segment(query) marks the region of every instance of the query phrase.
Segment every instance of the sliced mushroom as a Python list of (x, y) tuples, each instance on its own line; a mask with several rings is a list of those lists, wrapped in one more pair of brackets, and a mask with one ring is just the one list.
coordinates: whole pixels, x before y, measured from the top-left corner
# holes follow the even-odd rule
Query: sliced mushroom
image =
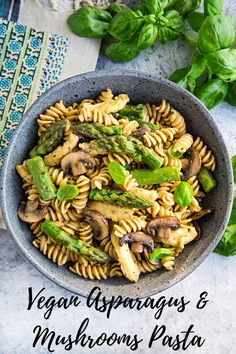
[(88, 153), (82, 150), (78, 150), (80, 151), (72, 152), (63, 157), (61, 161), (61, 166), (64, 171), (69, 175), (70, 169), (73, 175), (74, 176), (78, 176), (87, 172), (89, 169), (93, 169), (95, 166), (95, 159)]
[(184, 172), (182, 180), (187, 180), (193, 176), (198, 174), (201, 168), (201, 157), (197, 150), (193, 148), (191, 148), (188, 150), (189, 158), (188, 157), (189, 162), (188, 165)]
[(148, 126), (144, 126), (139, 128), (134, 132), (136, 133), (132, 134), (133, 137), (139, 140), (141, 140), (143, 136), (147, 133), (150, 133), (151, 131), (151, 130)]
[(168, 233), (171, 230), (176, 230), (178, 229), (180, 225), (180, 221), (175, 217), (171, 216), (167, 216), (165, 217), (160, 217), (152, 220), (147, 224), (146, 229), (149, 235), (154, 236), (155, 236), (157, 232), (161, 232), (163, 233), (165, 228), (165, 233)]
[(197, 241), (201, 236), (201, 228), (199, 224), (195, 221), (193, 221), (193, 225), (195, 228), (197, 232), (197, 236), (195, 237), (194, 241)]
[(195, 211), (192, 215), (191, 213), (191, 218), (192, 220), (196, 220), (210, 213), (214, 212), (214, 209), (201, 209), (200, 211), (196, 212)]
[(132, 252), (137, 254), (138, 253), (142, 253), (144, 250), (144, 246), (142, 244), (135, 242), (131, 244), (131, 250)]
[(25, 222), (31, 223), (35, 222), (39, 222), (40, 220), (44, 219), (47, 213), (48, 209), (48, 207), (39, 205), (39, 201), (37, 200), (30, 200), (26, 202), (28, 203), (22, 202), (20, 204), (18, 210), (18, 215), (21, 220)]
[(120, 244), (121, 246), (126, 243), (131, 244), (131, 249), (133, 253), (142, 253), (145, 246), (146, 247), (150, 253), (154, 248), (154, 242), (153, 238), (149, 235), (143, 232), (133, 232), (125, 235), (120, 239)]
[(88, 210), (84, 212), (85, 219), (90, 225), (93, 231), (93, 234), (94, 238), (99, 239), (103, 239), (108, 236), (109, 232), (109, 227), (107, 219), (103, 216), (100, 212), (92, 210)]

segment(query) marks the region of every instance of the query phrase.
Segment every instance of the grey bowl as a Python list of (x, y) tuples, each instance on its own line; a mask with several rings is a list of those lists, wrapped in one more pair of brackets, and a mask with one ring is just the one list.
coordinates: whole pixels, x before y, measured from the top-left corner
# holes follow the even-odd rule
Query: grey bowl
[[(34, 266), (50, 279), (61, 286), (80, 295), (87, 296), (94, 286), (99, 286), (107, 297), (120, 294), (131, 297), (143, 297), (155, 294), (171, 286), (184, 278), (194, 270), (212, 251), (218, 242), (226, 226), (231, 208), (233, 187), (231, 166), (224, 142), (220, 133), (210, 114), (198, 100), (191, 94), (169, 81), (146, 74), (129, 71), (99, 71), (80, 75), (70, 78), (54, 86), (38, 99), (27, 112), (18, 127), (10, 144), (5, 160), (2, 176), (2, 203), (4, 219), (8, 229), (19, 247)], [(27, 158), (29, 150), (37, 143), (36, 128), (36, 117), (49, 106), (62, 99), (66, 105), (88, 97), (96, 97), (104, 88), (110, 88), (116, 93), (126, 92), (133, 102), (156, 102), (162, 98), (170, 101), (173, 106), (183, 114), (187, 123), (187, 130), (195, 136), (201, 136), (217, 157), (217, 169), (215, 174), (218, 181), (218, 188), (206, 197), (204, 203), (204, 207), (215, 207), (215, 213), (201, 220), (202, 236), (199, 240), (188, 245), (182, 254), (177, 258), (174, 270), (170, 272), (162, 270), (153, 273), (141, 275), (139, 282), (135, 284), (131, 283), (125, 279), (111, 279), (104, 281), (94, 281), (81, 278), (68, 271), (66, 266), (58, 267), (49, 260), (31, 245), (32, 235), (27, 224), (23, 223), (18, 219), (16, 211), (19, 203), (24, 197), (21, 187), (21, 181), (15, 170), (15, 166)]]

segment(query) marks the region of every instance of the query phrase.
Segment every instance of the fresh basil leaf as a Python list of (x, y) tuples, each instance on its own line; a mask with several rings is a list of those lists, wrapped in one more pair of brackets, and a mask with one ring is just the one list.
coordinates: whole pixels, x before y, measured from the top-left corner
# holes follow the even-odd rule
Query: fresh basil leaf
[(224, 0), (204, 0), (204, 12), (206, 16), (208, 16), (221, 15), (222, 13), (223, 4)]
[(185, 182), (181, 182), (176, 188), (174, 195), (174, 200), (175, 198), (176, 203), (182, 207), (184, 207), (188, 206), (192, 204), (193, 196), (193, 188), (189, 183)]
[(236, 224), (236, 198), (234, 198), (233, 203), (233, 205), (230, 217), (228, 224), (228, 226), (234, 224)]
[(111, 3), (113, 4), (110, 4), (108, 8), (107, 7), (107, 11), (112, 15), (114, 15), (119, 12), (120, 12), (124, 9), (124, 5), (116, 3)]
[(201, 53), (208, 53), (229, 47), (233, 44), (235, 36), (235, 32), (233, 18), (230, 16), (208, 16), (204, 21), (199, 31), (197, 46)]
[(216, 78), (206, 83), (199, 89), (197, 93), (195, 93), (198, 98), (208, 109), (212, 109), (213, 108), (225, 99), (226, 96), (228, 91), (228, 87), (227, 83), (222, 80), (218, 78)]
[(189, 13), (187, 17), (188, 22), (191, 28), (196, 32), (198, 32), (200, 30), (201, 26), (203, 23), (205, 19), (205, 15), (202, 13), (196, 11), (192, 11), (194, 12)]
[(147, 7), (149, 14), (160, 15), (162, 15), (164, 11), (168, 4), (168, 0), (142, 0), (142, 4), (143, 4)]
[(156, 22), (156, 16), (152, 14), (148, 14), (150, 15), (144, 15), (143, 17), (144, 21), (150, 24), (155, 24)]
[(185, 16), (191, 12), (192, 11), (199, 7), (201, 0), (178, 0), (174, 6), (173, 8), (178, 11), (181, 15)]
[(233, 106), (236, 106), (236, 80), (235, 82), (229, 83), (228, 88), (228, 93), (225, 99), (226, 102)]
[(137, 47), (136, 41), (134, 40), (129, 40), (131, 41), (127, 41), (115, 43), (110, 45), (106, 48), (105, 53), (109, 58), (115, 62), (124, 62), (129, 61), (135, 58), (140, 53)]
[(143, 16), (141, 16), (137, 14), (129, 8), (126, 8), (121, 11), (117, 13), (111, 21), (109, 25), (108, 32), (115, 38), (121, 41), (127, 41), (131, 39), (136, 33), (139, 29), (143, 22)]
[(183, 18), (177, 11), (173, 10), (165, 12), (164, 16), (162, 16), (158, 18), (156, 23), (158, 27), (158, 37), (161, 43), (165, 43), (170, 40), (173, 40), (177, 38), (183, 33), (184, 27), (184, 22)]
[(234, 182), (236, 185), (236, 155), (234, 155), (233, 157), (232, 155), (231, 161), (233, 170), (234, 178)]
[(232, 48), (227, 48), (229, 49), (223, 49), (215, 52), (209, 53), (205, 55), (206, 59), (207, 65), (211, 73), (214, 74), (221, 79), (225, 81), (231, 82), (236, 80), (236, 49)]
[(186, 89), (188, 89), (189, 88), (186, 80), (186, 75), (188, 72), (189, 68), (187, 65), (186, 67), (179, 69), (178, 69), (171, 74), (169, 78), (172, 82), (174, 82), (180, 86)]
[(110, 162), (108, 166), (108, 171), (110, 175), (115, 183), (120, 185), (124, 183), (126, 178), (126, 169), (121, 165), (117, 162), (113, 161), (115, 162)]
[(172, 158), (177, 159), (181, 157), (182, 157), (183, 153), (182, 153), (178, 151), (173, 151), (173, 146), (171, 146), (168, 150), (168, 155)]
[(158, 33), (157, 26), (150, 23), (145, 23), (140, 31), (137, 43), (137, 47), (140, 51), (150, 47), (154, 45)]
[(222, 238), (221, 239), (214, 251), (215, 252), (221, 255), (226, 256), (232, 256), (236, 255), (236, 224), (231, 224), (233, 225), (228, 226), (225, 231)]
[(65, 201), (70, 200), (76, 198), (79, 193), (78, 187), (75, 185), (65, 184), (60, 186), (57, 192), (57, 199), (61, 201)]
[(198, 54), (193, 61), (191, 67), (186, 76), (186, 80), (191, 92), (193, 92), (196, 86), (196, 80), (202, 75), (206, 68), (206, 62), (204, 56)]
[(159, 260), (160, 260), (166, 257), (174, 255), (173, 254), (173, 250), (168, 248), (157, 248), (152, 251), (152, 252), (149, 256), (150, 262), (154, 264)]
[(109, 24), (112, 19), (111, 15), (107, 11), (91, 6), (83, 7), (75, 12), (71, 15), (69, 17), (67, 21), (69, 27), (73, 33), (79, 36), (84, 37), (101, 38), (106, 37)]
[(140, 4), (136, 7), (136, 11), (140, 11), (143, 15), (149, 15), (150, 13), (148, 6), (144, 4)]

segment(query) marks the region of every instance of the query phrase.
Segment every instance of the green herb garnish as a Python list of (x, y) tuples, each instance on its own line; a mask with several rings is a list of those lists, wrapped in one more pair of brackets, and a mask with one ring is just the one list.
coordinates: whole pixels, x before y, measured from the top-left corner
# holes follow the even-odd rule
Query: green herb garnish
[(120, 185), (124, 183), (126, 178), (126, 169), (121, 165), (117, 162), (113, 161), (115, 162), (110, 162), (108, 166), (108, 171), (110, 175), (115, 183)]
[(57, 192), (57, 199), (61, 201), (64, 201), (71, 200), (77, 197), (79, 193), (78, 187), (76, 185), (66, 184), (60, 186)]

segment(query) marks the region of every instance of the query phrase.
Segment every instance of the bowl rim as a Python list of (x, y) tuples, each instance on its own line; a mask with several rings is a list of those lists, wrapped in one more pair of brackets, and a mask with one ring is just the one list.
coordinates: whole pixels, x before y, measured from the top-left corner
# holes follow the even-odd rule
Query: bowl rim
[[(170, 81), (157, 75), (148, 74), (147, 72), (122, 69), (116, 69), (112, 70), (106, 70), (92, 71), (80, 74), (70, 77), (55, 84), (39, 97), (34, 102), (24, 114), (20, 122), (14, 132), (13, 137), (9, 144), (5, 155), (0, 178), (1, 182), (1, 187), (0, 196), (3, 217), (7, 230), (21, 251), (34, 267), (50, 280), (65, 289), (71, 292), (86, 298), (89, 293), (80, 289), (76, 289), (72, 286), (66, 283), (66, 281), (59, 279), (55, 276), (42, 264), (33, 258), (32, 254), (26, 251), (17, 236), (17, 230), (12, 226), (9, 212), (6, 207), (6, 199), (5, 188), (7, 181), (7, 172), (10, 159), (14, 144), (17, 139), (19, 133), (24, 127), (28, 119), (25, 119), (25, 115), (29, 117), (34, 106), (38, 105), (47, 96), (59, 87), (67, 86), (70, 82), (77, 79), (78, 82), (89, 79), (91, 80), (106, 76), (117, 76), (146, 79), (161, 83), (167, 86), (172, 86), (173, 89), (191, 100), (196, 102), (201, 111), (200, 113), (203, 114), (210, 124), (216, 131), (220, 147), (223, 151), (225, 158), (225, 162), (228, 167), (226, 172), (229, 180), (233, 181), (233, 174), (229, 156), (224, 140), (211, 114), (198, 98), (185, 89)], [(211, 253), (219, 241), (228, 223), (233, 201), (233, 183), (229, 183), (228, 187), (230, 198), (226, 207), (224, 218), (224, 225), (221, 226), (216, 234), (214, 239), (206, 248), (197, 259), (194, 260), (189, 268), (161, 286), (158, 290), (153, 288), (141, 293), (140, 296), (135, 297), (140, 299), (158, 294), (178, 283), (192, 273)], [(106, 295), (106, 299), (111, 299), (110, 295)]]

